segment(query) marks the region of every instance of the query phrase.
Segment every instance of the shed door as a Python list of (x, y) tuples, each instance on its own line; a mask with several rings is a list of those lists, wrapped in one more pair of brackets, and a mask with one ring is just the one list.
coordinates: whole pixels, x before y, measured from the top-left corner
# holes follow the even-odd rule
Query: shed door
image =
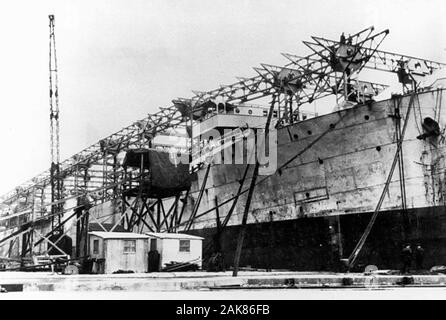
[(157, 250), (157, 239), (150, 239), (150, 251), (154, 251)]

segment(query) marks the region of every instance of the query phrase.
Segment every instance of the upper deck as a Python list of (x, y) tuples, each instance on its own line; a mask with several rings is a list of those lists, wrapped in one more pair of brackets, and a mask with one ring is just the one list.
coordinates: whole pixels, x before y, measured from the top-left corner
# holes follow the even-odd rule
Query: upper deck
[[(234, 108), (215, 108), (208, 111), (193, 127), (193, 138), (197, 138), (213, 129), (224, 129), (247, 128), (264, 128), (266, 123), (269, 107), (260, 105), (247, 105), (241, 104)], [(298, 116), (294, 116), (294, 121), (305, 120), (317, 116), (317, 113), (307, 112), (309, 111), (302, 111)], [(274, 110), (272, 115), (273, 123), (279, 119), (279, 110)]]

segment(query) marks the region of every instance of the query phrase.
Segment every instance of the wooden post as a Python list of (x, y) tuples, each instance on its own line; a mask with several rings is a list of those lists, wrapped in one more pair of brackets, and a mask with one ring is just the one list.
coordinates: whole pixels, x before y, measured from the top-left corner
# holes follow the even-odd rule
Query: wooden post
[[(81, 220), (82, 212), (82, 208), (78, 208), (74, 210), (76, 214), (77, 221), (76, 222), (76, 229), (75, 248), (75, 257), (78, 258), (82, 255), (81, 252), (81, 239), (83, 235), (82, 222), (83, 224), (82, 218)], [(78, 203), (79, 205), (79, 200)]]
[(258, 174), (259, 164), (257, 160), (254, 169), (253, 175), (248, 193), (247, 199), (244, 212), (242, 219), (241, 229), (238, 238), (237, 244), (234, 261), (234, 265), (233, 276), (236, 277), (238, 273), (240, 259), (242, 247), (244, 239), (246, 232), (246, 225), (251, 201)]
[(269, 260), (268, 263), (267, 271), (270, 272), (272, 271), (272, 262), (274, 258), (273, 259), (274, 245), (274, 223), (273, 225), (274, 220), (273, 215), (274, 217), (274, 213), (273, 211), (269, 211), (270, 223), (269, 230), (270, 234), (269, 249), (270, 251), (268, 259)]
[(337, 225), (338, 241), (339, 255), (341, 259), (343, 256), (343, 252), (342, 237), (341, 226), (340, 219), (340, 215), (337, 215)]
[(407, 210), (406, 190), (405, 183), (404, 159), (403, 152), (403, 142), (401, 127), (401, 117), (400, 110), (401, 98), (396, 98), (398, 99), (394, 99), (394, 109), (395, 127), (396, 139), (397, 144), (402, 144), (398, 154), (398, 165), (400, 185), (400, 189), (403, 226), (404, 238), (405, 242), (409, 241), (411, 236), (410, 222)]
[(87, 209), (83, 218), (83, 232), (84, 236), (83, 251), (83, 257), (89, 256), (88, 255), (88, 245), (89, 239), (88, 234), (89, 230), (89, 210)]
[(22, 244), (21, 253), (21, 260), (20, 258), (21, 263), (20, 263), (22, 268), (23, 266), (24, 268), (25, 264), (24, 260), (27, 250), (27, 249), (29, 245), (29, 234), (33, 231), (31, 231), (27, 233), (23, 233), (22, 237), (22, 241), (21, 246)]
[(182, 203), (183, 203), (180, 214), (176, 219), (175, 223), (175, 227), (173, 228), (174, 232), (178, 232), (177, 231), (181, 223), (184, 212), (187, 205), (188, 198), (189, 196), (190, 189), (191, 188), (187, 189), (185, 196), (182, 201), (181, 199)]
[(209, 163), (204, 177), (203, 180), (198, 197), (190, 216), (186, 226), (184, 230), (189, 231), (192, 226), (194, 222), (195, 217), (200, 205), (203, 194), (205, 190), (206, 185), (210, 170), (211, 166), (211, 163)]
[(235, 209), (237, 203), (244, 184), (247, 174), (250, 165), (248, 163), (245, 168), (243, 176), (241, 180), (239, 180), (239, 188), (230, 209), (225, 218), (222, 224), (222, 227), (226, 227), (227, 223), (228, 224), (233, 212)]
[(218, 204), (218, 200), (216, 195), (214, 199), (216, 213), (216, 217), (217, 233), (215, 236), (214, 244), (214, 248), (215, 252), (221, 252), (221, 237), (222, 227), (219, 213)]
[[(245, 206), (244, 215), (243, 213), (241, 228), (238, 239), (237, 244), (234, 260), (234, 264), (233, 277), (236, 277), (238, 273), (240, 258), (244, 239), (246, 232), (246, 224), (252, 198), (253, 192), (255, 187), (259, 169), (259, 162), (257, 156), (254, 169), (253, 174), (250, 185)], [(265, 147), (268, 140), (269, 128), (274, 107), (276, 100), (276, 94), (273, 94), (273, 99), (270, 108), (267, 120), (265, 127), (265, 135), (264, 139), (265, 143)]]
[(161, 216), (160, 218), (161, 212), (161, 202), (160, 204), (161, 199), (159, 197), (157, 200), (157, 218), (156, 223), (157, 221), (157, 226), (156, 228), (157, 232), (160, 232), (161, 224)]

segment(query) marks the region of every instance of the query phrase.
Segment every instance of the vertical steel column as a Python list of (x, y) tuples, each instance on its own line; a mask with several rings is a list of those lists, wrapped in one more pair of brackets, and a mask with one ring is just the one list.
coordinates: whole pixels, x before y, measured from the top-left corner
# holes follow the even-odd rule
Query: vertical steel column
[[(51, 202), (56, 202), (62, 198), (62, 189), (60, 173), (59, 134), (59, 107), (58, 78), (57, 74), (58, 70), (57, 64), (55, 32), (54, 33), (55, 23), (54, 15), (49, 15), (49, 88), (50, 122), (51, 126), (50, 130), (51, 140), (51, 165), (50, 170), (51, 192)], [(52, 221), (52, 226), (60, 223), (60, 216), (59, 214), (63, 206), (59, 203), (51, 205)], [(58, 222), (54, 222), (55, 218)]]

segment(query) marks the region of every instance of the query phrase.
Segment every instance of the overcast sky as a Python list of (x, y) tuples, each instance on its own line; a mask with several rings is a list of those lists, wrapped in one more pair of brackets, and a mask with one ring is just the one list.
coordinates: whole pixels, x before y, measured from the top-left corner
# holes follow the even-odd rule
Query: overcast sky
[(59, 89), (61, 116), (61, 158), (66, 158), (106, 136), (157, 110), (161, 106), (169, 106), (173, 97), (191, 97), (191, 90), (210, 90), (220, 85), (235, 82), (235, 76), (254, 76), (252, 67), (264, 63), (281, 64), (287, 62), (279, 53), (286, 52), (303, 55), (311, 53), (301, 42), (314, 35), (337, 39), (341, 32), (354, 33), (373, 24), (377, 30), (390, 29), (390, 33), (380, 49), (446, 62), (446, 25), (444, 1), (364, 1), (360, 0), (338, 1), (258, 1), (174, 1), (136, 0), (72, 1), (48, 1), (5, 1), (0, 4), (0, 37), (2, 44), (0, 55), (0, 140), (2, 152), (0, 159), (0, 195), (46, 169), (50, 163), (48, 84), (48, 14), (54, 14), (56, 19), (56, 35), (59, 70)]

